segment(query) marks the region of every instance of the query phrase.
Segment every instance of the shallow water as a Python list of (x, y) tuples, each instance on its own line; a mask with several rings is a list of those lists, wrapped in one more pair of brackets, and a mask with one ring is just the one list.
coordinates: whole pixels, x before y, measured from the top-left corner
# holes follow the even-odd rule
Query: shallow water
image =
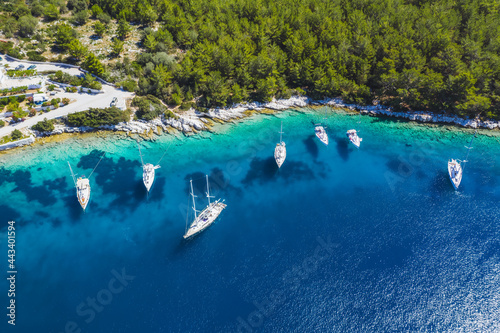
[[(390, 119), (363, 117), (358, 125), (358, 116), (328, 109), (327, 129), (331, 142), (327, 148), (314, 137), (314, 123), (321, 120), (322, 110), (291, 110), (274, 115), (257, 115), (236, 125), (217, 125), (214, 133), (205, 132), (192, 136), (163, 136), (155, 142), (141, 142), (145, 162), (156, 163), (167, 149), (149, 197), (142, 183), (142, 171), (136, 141), (117, 136), (98, 138), (72, 138), (62, 142), (27, 148), (0, 157), (0, 213), (4, 235), (8, 219), (16, 220), (17, 282), (17, 332), (65, 332), (66, 326), (79, 328), (84, 332), (168, 332), (203, 331), (226, 332), (327, 331), (350, 332), (424, 331), (448, 332), (465, 331), (493, 331), (499, 329), (500, 208), (500, 142), (482, 132), (475, 140), (459, 191), (454, 191), (447, 174), (447, 159), (464, 157), (473, 132), (450, 127), (430, 127)], [(218, 222), (190, 241), (182, 241), (186, 223), (189, 178), (193, 178), (198, 208), (204, 207), (205, 173), (210, 175), (211, 192), (228, 203)], [(107, 153), (91, 178), (92, 196), (87, 213), (83, 213), (77, 201), (67, 163), (79, 174), (89, 175), (103, 151)], [(279, 171), (272, 157), (282, 119), (288, 157)], [(349, 143), (344, 132), (357, 126), (363, 141), (359, 150)], [(0, 268), (6, 272), (7, 256), (6, 236), (0, 237)], [(5, 279), (0, 284), (3, 302), (7, 304)], [(130, 277), (122, 281), (115, 276), (124, 274)]]

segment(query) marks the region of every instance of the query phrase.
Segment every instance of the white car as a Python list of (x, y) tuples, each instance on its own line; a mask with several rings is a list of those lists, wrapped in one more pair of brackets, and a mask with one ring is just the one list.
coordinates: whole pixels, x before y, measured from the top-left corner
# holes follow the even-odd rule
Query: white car
[(118, 100), (117, 97), (114, 97), (110, 105), (111, 106), (116, 106)]

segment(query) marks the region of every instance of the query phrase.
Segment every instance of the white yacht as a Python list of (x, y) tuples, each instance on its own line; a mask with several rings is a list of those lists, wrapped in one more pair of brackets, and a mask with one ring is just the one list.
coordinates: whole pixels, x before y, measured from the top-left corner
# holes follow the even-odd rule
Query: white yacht
[(143, 164), (143, 181), (146, 188), (148, 192), (149, 192), (154, 182), (155, 176), (155, 169), (157, 169), (161, 167), (159, 165), (155, 166), (153, 164), (147, 163), (148, 164)]
[(453, 186), (454, 186), (455, 190), (458, 190), (458, 188), (461, 182), (463, 172), (462, 167), (459, 161), (455, 159), (450, 159), (448, 162), (448, 168), (449, 176)]
[(227, 205), (225, 204), (219, 199), (211, 203), (209, 199), (214, 197), (210, 195), (209, 190), (208, 175), (206, 176), (207, 184), (207, 190), (206, 195), (208, 199), (208, 205), (200, 212), (196, 210), (195, 203), (195, 196), (193, 192), (192, 180), (190, 180), (191, 191), (190, 195), (192, 196), (193, 203), (193, 207), (195, 219), (187, 229), (183, 238), (186, 239), (191, 237), (197, 234), (205, 229), (211, 225), (215, 221), (222, 211)]
[[(320, 122), (319, 124), (315, 124), (315, 133), (318, 138), (323, 144), (328, 145), (329, 141), (328, 136), (325, 129), (327, 127), (323, 127)], [(325, 111), (325, 115), (324, 119), (326, 120), (326, 108)]]
[(352, 130), (348, 130), (346, 134), (352, 144), (353, 143), (358, 149), (360, 146), (360, 144), (362, 140), (363, 139), (359, 137), (356, 130), (354, 129), (350, 129)]
[[(87, 206), (90, 200), (91, 189), (89, 181), (90, 175), (88, 179), (84, 176), (80, 177), (77, 180), (69, 162), (68, 163), (75, 186), (76, 190), (77, 198), (81, 206), (85, 213), (85, 211)], [(94, 169), (91, 174), (91, 176), (97, 166), (100, 163), (100, 159), (99, 161)]]
[(76, 182), (76, 187), (77, 197), (80, 204), (83, 210), (85, 211), (87, 206), (90, 199), (91, 189), (89, 182), (89, 179), (84, 177), (77, 178), (79, 179)]
[(319, 124), (317, 124), (315, 128), (315, 133), (318, 138), (323, 144), (328, 145), (329, 141), (328, 136), (324, 128), (324, 127)]
[(155, 170), (161, 167), (158, 165), (154, 166), (154, 165), (150, 163), (144, 164), (143, 157), (140, 148), (139, 143), (138, 145), (139, 151), (141, 159), (142, 169), (143, 167), (143, 182), (146, 187), (148, 194), (154, 182), (155, 176)]
[(274, 156), (277, 164), (279, 168), (280, 168), (286, 158), (286, 146), (284, 141), (282, 141), (282, 133), (283, 135), (282, 128), (282, 123), (281, 121), (280, 141), (281, 142), (277, 143), (274, 151)]

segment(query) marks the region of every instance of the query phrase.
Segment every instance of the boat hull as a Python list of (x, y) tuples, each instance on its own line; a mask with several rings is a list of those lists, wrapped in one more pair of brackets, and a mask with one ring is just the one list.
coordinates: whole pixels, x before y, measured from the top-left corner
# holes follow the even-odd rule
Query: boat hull
[(202, 211), (194, 221), (193, 221), (183, 237), (185, 239), (190, 238), (198, 234), (213, 224), (220, 214), (226, 207), (227, 205), (220, 201), (220, 199), (214, 202), (213, 202)]
[(147, 164), (143, 166), (143, 182), (148, 192), (149, 192), (154, 182), (155, 178), (155, 169), (159, 168), (161, 166), (154, 166), (151, 164)]
[(274, 153), (275, 160), (278, 166), (278, 168), (280, 168), (284, 162), (286, 158), (286, 146), (284, 142), (281, 142), (276, 145)]
[(77, 180), (76, 188), (76, 192), (78, 200), (83, 210), (85, 211), (88, 204), (90, 200), (91, 189), (89, 184), (89, 180), (85, 178), (81, 178)]
[(346, 134), (349, 140), (355, 147), (359, 149), (362, 139), (357, 135), (357, 131), (355, 130), (348, 130)]
[(328, 146), (329, 142), (329, 139), (327, 134), (323, 126), (316, 126), (315, 129), (315, 133), (317, 137), (321, 142), (327, 146)]
[(448, 167), (449, 177), (452, 184), (455, 190), (458, 190), (458, 188), (461, 182), (462, 178), (462, 168), (460, 164), (457, 160), (453, 159), (451, 159), (448, 163)]

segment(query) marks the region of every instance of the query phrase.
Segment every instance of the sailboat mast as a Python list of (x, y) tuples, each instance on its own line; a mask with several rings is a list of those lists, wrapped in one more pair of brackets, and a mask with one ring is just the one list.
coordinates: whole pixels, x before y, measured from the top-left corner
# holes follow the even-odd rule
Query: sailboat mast
[(476, 130), (473, 137), (470, 142), (469, 145), (470, 146), (466, 146), (467, 150), (466, 158), (465, 158), (464, 162), (467, 162), (468, 160), (469, 153), (472, 148), (473, 148), (472, 145), (473, 142), (475, 137), (476, 137), (477, 131), (478, 130)]
[(208, 199), (208, 206), (210, 206), (211, 202), (210, 203), (210, 198), (214, 198), (214, 196), (210, 196), (209, 189), (209, 184), (208, 175), (206, 175), (207, 186), (207, 190), (206, 194)]
[(191, 191), (190, 195), (191, 194), (193, 202), (193, 207), (195, 218), (196, 220), (197, 216), (197, 213), (195, 205), (195, 195), (194, 197), (193, 189), (192, 180), (190, 180)]
[(76, 178), (74, 174), (70, 164), (69, 161), (67, 162), (70, 169), (71, 174), (74, 182), (76, 188)]
[(282, 122), (281, 120), (281, 124), (280, 137), (280, 144), (282, 141), (282, 133), (283, 135), (282, 126)]
[(141, 163), (144, 167), (143, 157), (141, 152), (139, 143), (138, 144), (139, 153), (140, 155), (141, 159)]

